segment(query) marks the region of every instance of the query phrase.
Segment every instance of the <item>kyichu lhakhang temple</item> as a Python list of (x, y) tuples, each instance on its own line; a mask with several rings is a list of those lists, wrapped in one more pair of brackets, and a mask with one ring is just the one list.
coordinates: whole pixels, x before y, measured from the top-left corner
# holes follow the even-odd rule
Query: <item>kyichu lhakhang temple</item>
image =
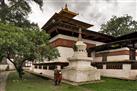
[(54, 70), (57, 65), (57, 68), (62, 70), (63, 80), (66, 81), (77, 83), (85, 82), (89, 82), (101, 80), (101, 76), (108, 77), (116, 78), (133, 80), (137, 79), (137, 64), (136, 59), (137, 55), (136, 51), (137, 45), (137, 32), (132, 33), (122, 36), (116, 38), (111, 36), (110, 36), (97, 32), (87, 29), (95, 25), (90, 24), (74, 19), (78, 14), (78, 13), (73, 12), (68, 9), (67, 4), (59, 13), (55, 13), (42, 28), (45, 31), (51, 35), (50, 43), (53, 47), (57, 48), (61, 56), (54, 60), (41, 62), (36, 62), (32, 64), (26, 64), (26, 66), (30, 66), (30, 67), (29, 71), (35, 74), (51, 78), (55, 77), (54, 76)]

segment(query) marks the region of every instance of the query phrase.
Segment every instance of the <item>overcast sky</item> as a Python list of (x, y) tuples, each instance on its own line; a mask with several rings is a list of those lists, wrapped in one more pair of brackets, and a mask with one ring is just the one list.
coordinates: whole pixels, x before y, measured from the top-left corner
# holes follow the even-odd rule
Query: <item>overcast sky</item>
[(41, 27), (50, 19), (55, 12), (59, 12), (67, 3), (69, 10), (73, 11), (77, 13), (79, 13), (79, 15), (75, 17), (75, 19), (88, 23), (95, 25), (93, 26), (95, 27), (91, 27), (90, 30), (97, 31), (100, 29), (100, 25), (104, 23), (110, 19), (113, 15), (120, 16), (127, 14), (133, 17), (134, 20), (137, 20), (137, 0), (44, 0), (43, 11), (40, 10), (36, 4), (32, 3), (31, 2), (32, 8), (32, 12), (29, 16), (29, 20), (33, 21), (31, 22), (36, 22)]

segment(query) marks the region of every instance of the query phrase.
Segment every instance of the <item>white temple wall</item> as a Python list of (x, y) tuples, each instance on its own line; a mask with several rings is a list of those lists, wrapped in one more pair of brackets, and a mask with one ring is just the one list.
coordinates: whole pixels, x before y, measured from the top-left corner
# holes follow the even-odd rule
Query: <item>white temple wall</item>
[(59, 46), (61, 47), (56, 47), (58, 50), (60, 54), (60, 57), (58, 57), (57, 61), (66, 61), (64, 62), (69, 61), (67, 59), (68, 57), (72, 57), (74, 53), (73, 48), (63, 47)]
[[(54, 70), (41, 69), (35, 68), (33, 70), (29, 70), (35, 74), (38, 74), (42, 76), (48, 77), (53, 79), (54, 77)], [(69, 77), (69, 79), (70, 77), (72, 81), (79, 80), (77, 79), (81, 80), (81, 77), (85, 77), (86, 81), (87, 80), (85, 76), (86, 75), (81, 72), (79, 70), (77, 74), (78, 76), (79, 74), (78, 78), (75, 74), (74, 78), (72, 75), (74, 70), (70, 70), (72, 71), (72, 74), (65, 74), (67, 73), (65, 69), (62, 70), (62, 75), (63, 79), (65, 79)], [(90, 72), (88, 71), (89, 70), (85, 71), (84, 70), (82, 71), (90, 75), (93, 74), (94, 74), (89, 80), (88, 78), (89, 81), (95, 78), (95, 79), (100, 80), (100, 73), (98, 69), (98, 71), (92, 70)], [(76, 77), (77, 77), (77, 78), (76, 79)]]
[(131, 70), (130, 73), (129, 77), (132, 78), (133, 78), (137, 79), (137, 70)]
[(106, 65), (103, 65), (103, 69), (99, 69), (101, 74), (101, 76), (108, 77), (117, 78), (124, 79), (128, 79), (133, 80), (137, 79), (137, 70), (131, 70), (131, 64), (123, 64), (123, 69), (106, 69)]
[[(98, 69), (98, 72), (100, 72), (100, 75), (106, 77), (118, 78), (122, 79), (126, 79), (133, 80), (137, 79), (137, 70), (136, 69), (132, 70), (134, 69), (131, 69), (131, 64), (123, 64), (123, 65), (122, 69), (106, 69), (106, 64), (104, 64), (103, 67), (103, 69)], [(29, 70), (36, 74), (42, 75), (47, 77), (52, 78), (54, 77), (54, 70), (50, 70), (44, 69), (34, 68), (33, 70)], [(63, 79), (66, 78), (72, 78), (72, 80), (77, 79), (70, 76), (73, 76), (70, 74), (66, 74), (66, 70), (64, 68), (62, 71)], [(98, 75), (94, 76), (98, 78), (100, 76)], [(79, 80), (80, 78), (81, 77), (83, 76), (79, 76)], [(81, 74), (79, 75), (83, 75), (85, 74)], [(73, 74), (73, 69), (72, 72)]]
[(92, 62), (102, 62), (102, 57), (95, 57)]
[[(129, 55), (118, 55), (114, 56), (108, 56), (107, 58), (107, 62), (114, 61), (122, 61), (129, 60)], [(92, 61), (95, 62), (102, 62), (102, 57), (94, 57), (96, 58)], [(136, 58), (137, 58), (137, 57), (136, 56)]]
[[(67, 59), (68, 57), (72, 57), (74, 53), (73, 49), (72, 48), (64, 47), (60, 47), (62, 46), (58, 47), (57, 48), (60, 54), (60, 57), (56, 60), (61, 61), (69, 61)], [(129, 60), (129, 55), (116, 55), (114, 56), (109, 56), (107, 57), (107, 61), (120, 61)], [(94, 62), (102, 62), (102, 57), (95, 57), (93, 61)], [(137, 57), (136, 56), (136, 58), (137, 58)]]
[(15, 67), (12, 62), (11, 62), (7, 59), (4, 60), (8, 62), (5, 64), (0, 64), (0, 70), (14, 70), (15, 68)]
[(118, 55), (114, 56), (108, 56), (107, 59), (108, 63), (110, 61), (122, 61), (129, 60), (129, 55)]
[(5, 71), (7, 69), (8, 65), (6, 64), (0, 64), (0, 71)]
[[(107, 60), (108, 62), (111, 61), (122, 61), (129, 60), (129, 55), (125, 54), (126, 55), (122, 54), (120, 55), (113, 55), (107, 56)], [(116, 50), (110, 50), (98, 52), (97, 53), (109, 52), (109, 53), (113, 52), (111, 53), (116, 52), (128, 50), (130, 49), (128, 48), (124, 47), (126, 48), (114, 49)], [(100, 57), (95, 57), (93, 61), (94, 62), (102, 62), (102, 56), (98, 56)], [(136, 56), (136, 58), (137, 58), (137, 57)]]
[(96, 53), (108, 52), (113, 52), (125, 50), (129, 50), (129, 48), (125, 47), (117, 49), (115, 49), (107, 50), (98, 52)]
[(15, 68), (15, 67), (12, 62), (10, 62), (7, 58), (7, 63), (9, 67), (9, 70), (14, 70)]
[[(54, 60), (57, 61), (69, 61), (67, 59), (68, 57), (72, 57), (74, 53), (73, 48), (65, 47), (60, 46), (56, 47), (58, 50), (60, 54), (60, 55), (61, 56)], [(52, 42), (60, 38), (62, 39), (66, 39), (76, 41), (79, 39), (77, 37), (73, 37), (61, 34), (59, 34), (57, 35), (51, 39), (50, 38), (50, 42)], [(86, 43), (98, 45), (100, 45), (105, 44), (103, 42), (99, 42), (85, 39), (81, 39)]]
[(54, 70), (50, 70), (42, 69), (38, 69), (34, 68), (32, 72), (35, 72), (33, 73), (44, 75), (48, 77), (53, 78), (54, 76)]

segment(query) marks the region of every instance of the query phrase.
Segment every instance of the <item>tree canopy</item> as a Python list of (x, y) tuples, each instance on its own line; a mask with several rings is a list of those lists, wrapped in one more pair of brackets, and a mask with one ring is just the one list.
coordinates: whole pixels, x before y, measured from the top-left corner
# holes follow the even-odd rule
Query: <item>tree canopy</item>
[(133, 20), (133, 18), (131, 16), (125, 15), (120, 17), (114, 16), (105, 24), (102, 24), (101, 29), (99, 32), (112, 36), (117, 37), (127, 34), (133, 32), (137, 31), (137, 21)]
[(14, 65), (16, 69), (19, 74), (20, 78), (22, 78), (22, 76), (21, 74), (23, 69), (22, 68), (23, 63), (27, 60), (28, 61), (32, 61), (37, 60), (41, 61), (46, 60), (44, 59), (51, 60), (57, 58), (59, 55), (58, 50), (49, 45), (49, 36), (45, 31), (41, 31), (37, 29), (33, 30), (35, 29), (24, 28), (16, 27), (12, 25), (0, 23), (0, 59), (2, 60), (4, 57), (11, 61)]
[(0, 21), (4, 23), (11, 23), (17, 26), (22, 27), (30, 27), (31, 25), (34, 26), (37, 24), (32, 23), (31, 24), (29, 20), (27, 20), (28, 15), (31, 11), (31, 6), (29, 5), (33, 2), (34, 2), (39, 5), (42, 10), (43, 0), (0, 0)]

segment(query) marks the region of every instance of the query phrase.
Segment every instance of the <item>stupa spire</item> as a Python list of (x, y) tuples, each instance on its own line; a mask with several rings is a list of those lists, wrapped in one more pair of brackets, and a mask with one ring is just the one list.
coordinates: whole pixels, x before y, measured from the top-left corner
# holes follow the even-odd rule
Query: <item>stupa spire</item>
[(82, 32), (81, 28), (79, 28), (79, 32), (78, 41), (82, 41)]

